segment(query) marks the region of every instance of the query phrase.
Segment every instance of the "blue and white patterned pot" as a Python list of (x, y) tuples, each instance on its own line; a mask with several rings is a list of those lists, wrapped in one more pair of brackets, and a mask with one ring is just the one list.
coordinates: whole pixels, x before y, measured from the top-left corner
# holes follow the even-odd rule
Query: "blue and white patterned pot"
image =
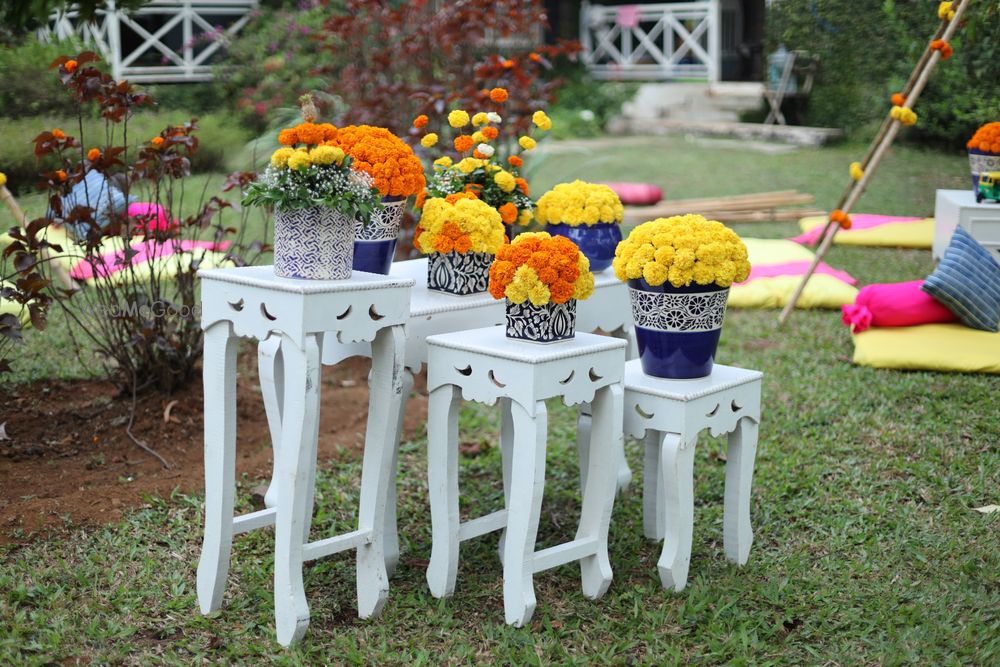
[(311, 208), (275, 210), (274, 253), (274, 272), (279, 277), (322, 280), (338, 280), (351, 278), (355, 220), (335, 210), (323, 207), (309, 207)]
[(973, 193), (978, 195), (979, 189), (978, 179), (981, 173), (987, 172), (1000, 171), (1000, 154), (990, 153), (982, 151), (978, 149), (969, 149), (968, 154), (973, 186)]
[(453, 251), (448, 253), (431, 253), (428, 257), (428, 289), (456, 295), (466, 295), (485, 292), (488, 288), (490, 266), (495, 258), (493, 254), (471, 252), (462, 254)]
[(506, 336), (509, 338), (538, 343), (552, 343), (573, 338), (575, 334), (576, 312), (576, 299), (571, 299), (561, 304), (550, 302), (540, 306), (535, 306), (529, 301), (517, 304), (506, 299), (506, 317), (507, 321)]
[(590, 271), (595, 272), (603, 271), (608, 268), (614, 259), (616, 247), (622, 239), (621, 227), (616, 223), (597, 223), (593, 225), (582, 225), (573, 226), (563, 223), (546, 225), (542, 230), (552, 235), (563, 236), (573, 241), (590, 262)]
[(394, 201), (383, 200), (384, 209), (373, 213), (367, 226), (357, 219), (355, 226), (355, 234), (353, 268), (359, 271), (388, 275), (394, 256), (405, 200), (401, 198)]
[(647, 375), (677, 379), (706, 377), (711, 373), (724, 319), (729, 290), (715, 285), (693, 285), (677, 289), (668, 283), (654, 287), (641, 279), (628, 281), (636, 334), (642, 368)]

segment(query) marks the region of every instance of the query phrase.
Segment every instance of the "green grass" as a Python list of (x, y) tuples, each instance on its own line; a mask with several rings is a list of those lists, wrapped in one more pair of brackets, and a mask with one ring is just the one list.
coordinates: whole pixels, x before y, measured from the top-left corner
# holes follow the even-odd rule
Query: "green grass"
[[(717, 360), (764, 371), (763, 415), (751, 510), (755, 541), (746, 567), (728, 565), (722, 554), (723, 443), (703, 436), (697, 450), (694, 542), (688, 588), (681, 595), (661, 590), (655, 569), (660, 547), (641, 537), (641, 453), (638, 442), (626, 446), (635, 481), (615, 505), (609, 545), (615, 578), (607, 595), (596, 603), (582, 598), (578, 568), (566, 566), (535, 576), (538, 605), (531, 628), (513, 629), (503, 624), (501, 572), (494, 535), (464, 543), (456, 596), (439, 602), (429, 595), (423, 576), (431, 546), (423, 435), (402, 447), (399, 510), (403, 557), (384, 614), (370, 622), (356, 619), (353, 558), (345, 554), (307, 566), (304, 579), (313, 619), (303, 643), (284, 651), (273, 640), (271, 531), (237, 537), (224, 609), (206, 618), (199, 615), (193, 586), (202, 522), (199, 496), (154, 499), (117, 526), (69, 530), (68, 534), (0, 550), (0, 664), (48, 664), (80, 657), (97, 663), (374, 664), (996, 664), (1000, 663), (1000, 513), (980, 514), (972, 508), (1000, 503), (1000, 423), (996, 418), (996, 376), (887, 371), (852, 366), (850, 337), (834, 312), (798, 312), (779, 330), (775, 311), (730, 311)], [(680, 140), (654, 140), (639, 147), (600, 149), (584, 156), (549, 155), (535, 173), (535, 191), (565, 178), (654, 180), (676, 197), (796, 187), (816, 194), (828, 207), (846, 178), (846, 165), (862, 148), (846, 146), (776, 156), (692, 146)], [(962, 159), (896, 148), (860, 208), (877, 213), (924, 213), (931, 208), (935, 187), (964, 187)], [(578, 513), (572, 410), (552, 402), (546, 494), (539, 536), (540, 548), (571, 538)], [(352, 527), (361, 462), (349, 455), (320, 467), (314, 537)], [(828, 261), (853, 273), (863, 283), (920, 278), (933, 268), (929, 252), (834, 247)], [(480, 456), (462, 458), (462, 513), (469, 518), (495, 509), (501, 495), (498, 451), (488, 446)], [(498, 423), (494, 408), (465, 406), (461, 421), (463, 442), (496, 443)], [(795, 232), (792, 223), (741, 224), (741, 235), (786, 236)], [(240, 479), (240, 510), (248, 510), (247, 491), (260, 480)], [(634, 171), (628, 155), (645, 164), (647, 172)]]

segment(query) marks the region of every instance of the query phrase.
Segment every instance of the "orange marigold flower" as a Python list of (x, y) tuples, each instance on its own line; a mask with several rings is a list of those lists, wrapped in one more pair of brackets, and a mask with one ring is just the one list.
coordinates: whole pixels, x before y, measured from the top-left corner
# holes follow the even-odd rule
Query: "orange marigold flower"
[(467, 183), (463, 188), (463, 192), (474, 194), (477, 199), (478, 198), (483, 186), (479, 184), (473, 183)]
[(549, 286), (551, 300), (556, 303), (564, 303), (572, 298), (574, 291), (573, 284), (565, 281), (557, 281)]
[(487, 159), (488, 157), (487, 155), (481, 152), (477, 149), (473, 151), (473, 157), (479, 159)]
[(294, 128), (299, 141), (308, 145), (319, 145), (324, 139), (324, 133), (322, 128), (310, 122), (303, 122)]
[(502, 221), (506, 224), (511, 224), (518, 218), (518, 208), (511, 202), (507, 202), (497, 209), (501, 215)]
[(428, 124), (429, 120), (427, 115), (421, 114), (414, 119), (412, 124), (415, 128), (419, 129), (424, 127)]
[(154, 148), (160, 148), (164, 142), (164, 138), (159, 136), (158, 136), (151, 139), (151, 143)]
[(851, 217), (843, 210), (837, 209), (830, 213), (830, 220), (839, 224), (844, 229), (850, 229), (852, 225)]
[(90, 149), (87, 154), (87, 159), (92, 162), (97, 160), (100, 157), (101, 153), (100, 149), (95, 147)]
[(479, 199), (473, 192), (464, 191), (450, 194), (445, 197), (445, 201), (452, 204), (461, 199)]
[(423, 189), (416, 197), (415, 203), (414, 205), (416, 209), (421, 209), (423, 206), (428, 195), (427, 189)]
[(292, 146), (298, 142), (298, 137), (295, 129), (287, 128), (280, 131), (278, 139), (279, 143), (285, 146)]
[(454, 138), (454, 147), (459, 152), (466, 152), (473, 148), (473, 141), (470, 135), (460, 135)]
[(497, 87), (490, 90), (489, 95), (490, 99), (494, 102), (499, 103), (505, 102), (508, 98), (508, 92), (505, 88)]
[(440, 234), (445, 236), (453, 240), (456, 240), (464, 234), (462, 230), (455, 222), (446, 222), (441, 229)]
[(336, 136), (338, 130), (335, 126), (329, 123), (323, 123), (317, 126), (321, 129), (324, 141), (328, 141), (333, 140)]
[(361, 125), (341, 127), (337, 130), (335, 139), (327, 144), (339, 147), (352, 157), (354, 167), (373, 176), (375, 186), (383, 196), (407, 196), (417, 193), (424, 188), (426, 183), (423, 173), (423, 166), (410, 147), (388, 129), (374, 126)]
[(532, 52), (531, 52), (528, 57), (534, 62), (539, 62), (541, 61), (541, 57), (538, 53)]
[(58, 181), (62, 182), (66, 180), (67, 176), (66, 172), (64, 170), (60, 169), (55, 172), (55, 176)]
[(454, 250), (459, 253), (462, 254), (469, 252), (472, 248), (472, 241), (470, 235), (464, 234), (453, 241)]
[(893, 106), (904, 106), (906, 101), (905, 97), (902, 93), (896, 92), (891, 97), (891, 102)]
[(64, 63), (63, 67), (67, 72), (71, 73), (75, 72), (78, 66), (78, 61), (71, 59)]
[(523, 166), (523, 161), (521, 157), (514, 155), (508, 156), (508, 163), (515, 168), (519, 168)]
[(506, 69), (510, 69), (514, 67), (516, 62), (511, 59), (506, 59), (501, 63), (502, 67)]
[(416, 250), (422, 252), (423, 250), (421, 245), (419, 242), (419, 238), (424, 230), (418, 225), (414, 228), (413, 241), (413, 245)]
[(520, 177), (515, 178), (515, 183), (518, 189), (526, 196), (529, 194), (528, 189), (528, 185), (525, 179)]
[(443, 234), (438, 234), (434, 241), (434, 250), (442, 254), (450, 252), (454, 249), (454, 244), (452, 239)]
[(58, 128), (54, 128), (52, 132), (53, 137), (59, 140), (62, 140), (66, 138), (65, 132)]
[(498, 137), (499, 133), (498, 128), (491, 126), (485, 126), (481, 131), (483, 135), (486, 139), (490, 141), (494, 140)]

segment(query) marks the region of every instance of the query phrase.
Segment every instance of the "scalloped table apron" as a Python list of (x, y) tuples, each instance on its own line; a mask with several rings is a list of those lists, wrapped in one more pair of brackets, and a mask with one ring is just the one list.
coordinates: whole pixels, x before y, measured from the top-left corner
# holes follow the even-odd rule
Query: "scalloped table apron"
[[(270, 265), (200, 271), (204, 336), (205, 532), (197, 576), (197, 592), (201, 613), (208, 614), (220, 608), (227, 580), (233, 535), (274, 524), (275, 528), (274, 599), (277, 640), (285, 647), (303, 636), (310, 620), (302, 576), (303, 562), (356, 548), (358, 613), (363, 619), (379, 613), (388, 596), (384, 530), (397, 432), (393, 427), (402, 411), (403, 389), (404, 327), (409, 315), (411, 280), (361, 273), (336, 281), (299, 280), (276, 277)], [(325, 339), (370, 343), (372, 367), (357, 530), (309, 543), (308, 539), (313, 507), (320, 394), (320, 353)], [(280, 346), (282, 359), (280, 379), (264, 397), (281, 416), (273, 440), (275, 444), (274, 470), (264, 509), (234, 518), (236, 434), (236, 343), (241, 336)]]

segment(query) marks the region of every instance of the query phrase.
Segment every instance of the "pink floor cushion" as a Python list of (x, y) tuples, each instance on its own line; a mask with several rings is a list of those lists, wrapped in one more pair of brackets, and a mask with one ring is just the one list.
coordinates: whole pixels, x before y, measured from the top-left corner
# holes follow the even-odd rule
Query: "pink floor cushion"
[(661, 201), (662, 197), (662, 189), (657, 186), (646, 183), (622, 182), (607, 182), (603, 184), (608, 186), (616, 193), (623, 204), (628, 205), (646, 206), (655, 204)]
[(178, 221), (169, 219), (164, 208), (160, 204), (140, 203), (131, 203), (127, 209), (127, 215), (131, 218), (135, 218), (139, 224), (138, 230), (159, 231), (166, 231), (178, 225)]
[(957, 322), (958, 318), (945, 306), (921, 290), (924, 280), (896, 283), (867, 285), (860, 290), (853, 304), (842, 305), (842, 320), (845, 325), (850, 327), (854, 333), (860, 333), (872, 327), (897, 327), (912, 326), (924, 324)]

